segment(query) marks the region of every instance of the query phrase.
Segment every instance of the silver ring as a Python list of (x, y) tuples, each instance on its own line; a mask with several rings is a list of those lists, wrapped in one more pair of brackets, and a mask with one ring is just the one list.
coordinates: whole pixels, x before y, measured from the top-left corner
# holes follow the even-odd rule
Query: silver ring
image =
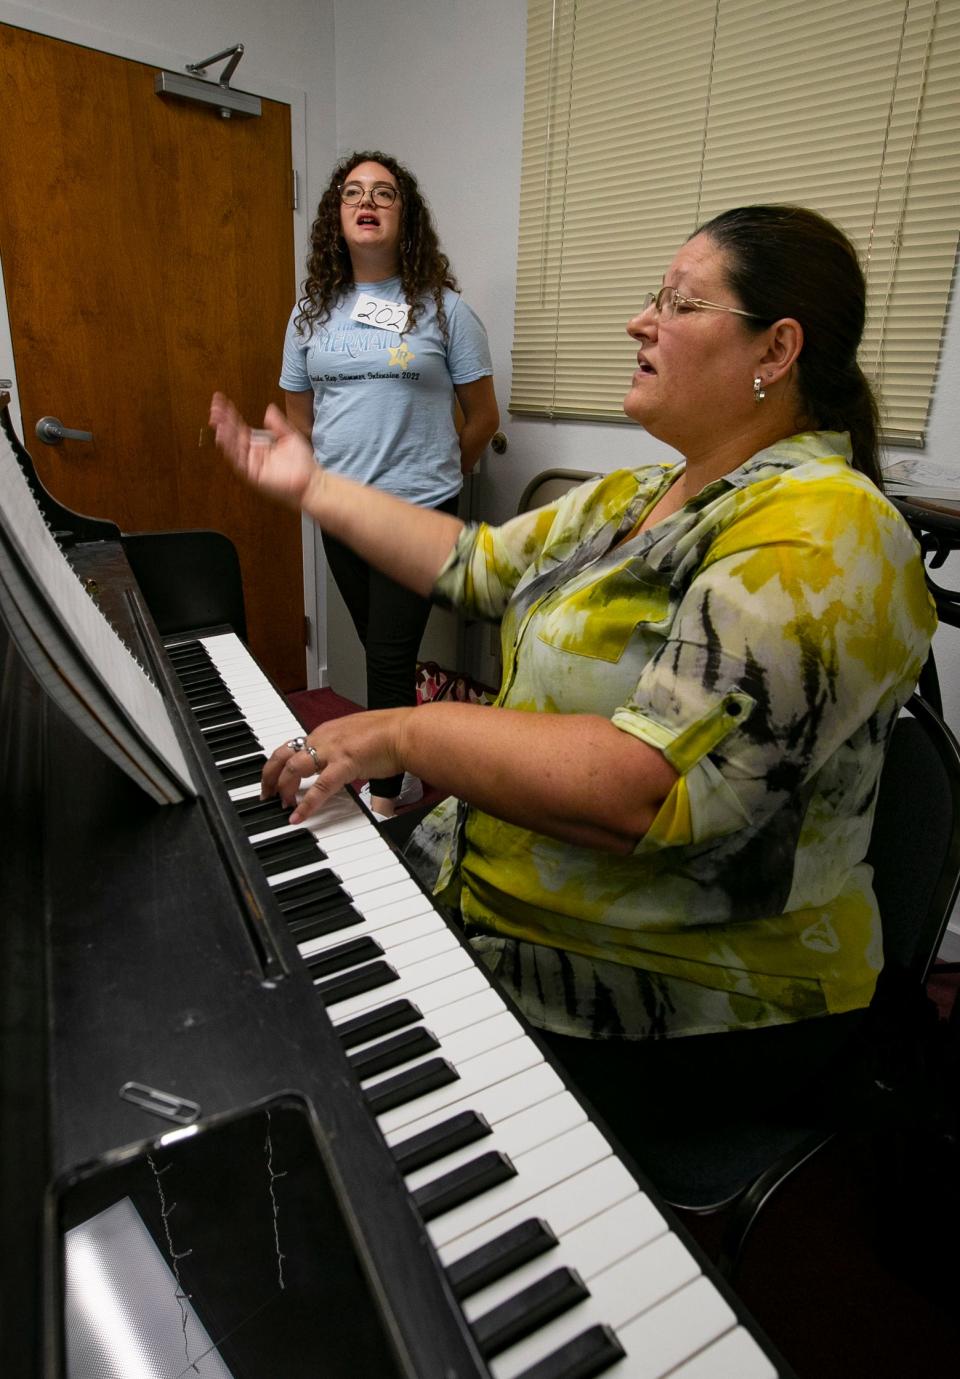
[(322, 768), (317, 752), (311, 745), (305, 743), (303, 750), (310, 755), (313, 761), (317, 775), (321, 772)]
[(295, 737), (287, 741), (284, 745), (289, 748), (295, 753), (304, 750), (305, 744), (305, 738), (301, 736), (299, 737)]

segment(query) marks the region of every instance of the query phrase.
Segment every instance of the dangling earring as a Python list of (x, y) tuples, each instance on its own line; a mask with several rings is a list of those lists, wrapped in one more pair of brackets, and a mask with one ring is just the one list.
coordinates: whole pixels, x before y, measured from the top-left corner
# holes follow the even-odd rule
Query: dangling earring
[(766, 394), (762, 385), (762, 377), (756, 376), (753, 381), (754, 398), (756, 403), (761, 403), (764, 399)]

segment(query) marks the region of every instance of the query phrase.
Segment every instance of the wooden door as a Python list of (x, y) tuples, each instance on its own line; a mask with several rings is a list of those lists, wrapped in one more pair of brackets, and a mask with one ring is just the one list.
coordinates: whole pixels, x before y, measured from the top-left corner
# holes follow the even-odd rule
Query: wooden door
[[(222, 118), (217, 109), (155, 95), (153, 67), (0, 24), (0, 242), (25, 440), (46, 486), (69, 508), (116, 521), (124, 532), (208, 527), (226, 533), (240, 550), (251, 648), (282, 690), (305, 684), (302, 557), (299, 517), (261, 499), (234, 480), (216, 451), (206, 425), (210, 395), (216, 387), (234, 397), (249, 418), (261, 419), (268, 400), (280, 400), (277, 384), (284, 328), (295, 292), (289, 107), (263, 99), (261, 118)], [(93, 441), (46, 446), (33, 433), (38, 418), (53, 415), (67, 427), (93, 432)]]

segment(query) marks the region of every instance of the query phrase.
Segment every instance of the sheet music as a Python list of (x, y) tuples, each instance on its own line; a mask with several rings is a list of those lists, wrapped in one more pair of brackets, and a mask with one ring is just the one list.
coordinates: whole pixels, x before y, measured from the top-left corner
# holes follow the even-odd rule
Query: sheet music
[(29, 665), (59, 706), (77, 722), (84, 732), (159, 802), (175, 802), (196, 792), (190, 770), (159, 691), (83, 587), (47, 527), (27, 485), (6, 435), (0, 430), (0, 573), (5, 617)]

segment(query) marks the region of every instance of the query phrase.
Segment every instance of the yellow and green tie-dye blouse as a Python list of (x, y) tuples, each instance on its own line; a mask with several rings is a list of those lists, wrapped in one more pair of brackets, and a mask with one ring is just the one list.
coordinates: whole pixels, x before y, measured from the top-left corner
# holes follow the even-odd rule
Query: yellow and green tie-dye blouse
[(662, 750), (680, 776), (648, 833), (627, 858), (568, 844), (449, 801), (422, 828), (413, 857), (433, 861), (437, 896), (493, 935), (491, 963), (535, 1023), (567, 1033), (645, 1037), (768, 1024), (862, 1007), (869, 1001), (882, 959), (878, 915), (865, 863), (875, 788), (889, 731), (925, 660), (935, 622), (916, 543), (896, 509), (852, 467), (846, 433), (796, 435), (765, 450), (646, 532), (629, 535), (678, 475), (681, 463), (614, 472), (499, 527), (466, 527), (434, 588), (437, 600), (501, 624), (503, 677), (497, 705), (536, 712), (604, 714), (621, 730)]

